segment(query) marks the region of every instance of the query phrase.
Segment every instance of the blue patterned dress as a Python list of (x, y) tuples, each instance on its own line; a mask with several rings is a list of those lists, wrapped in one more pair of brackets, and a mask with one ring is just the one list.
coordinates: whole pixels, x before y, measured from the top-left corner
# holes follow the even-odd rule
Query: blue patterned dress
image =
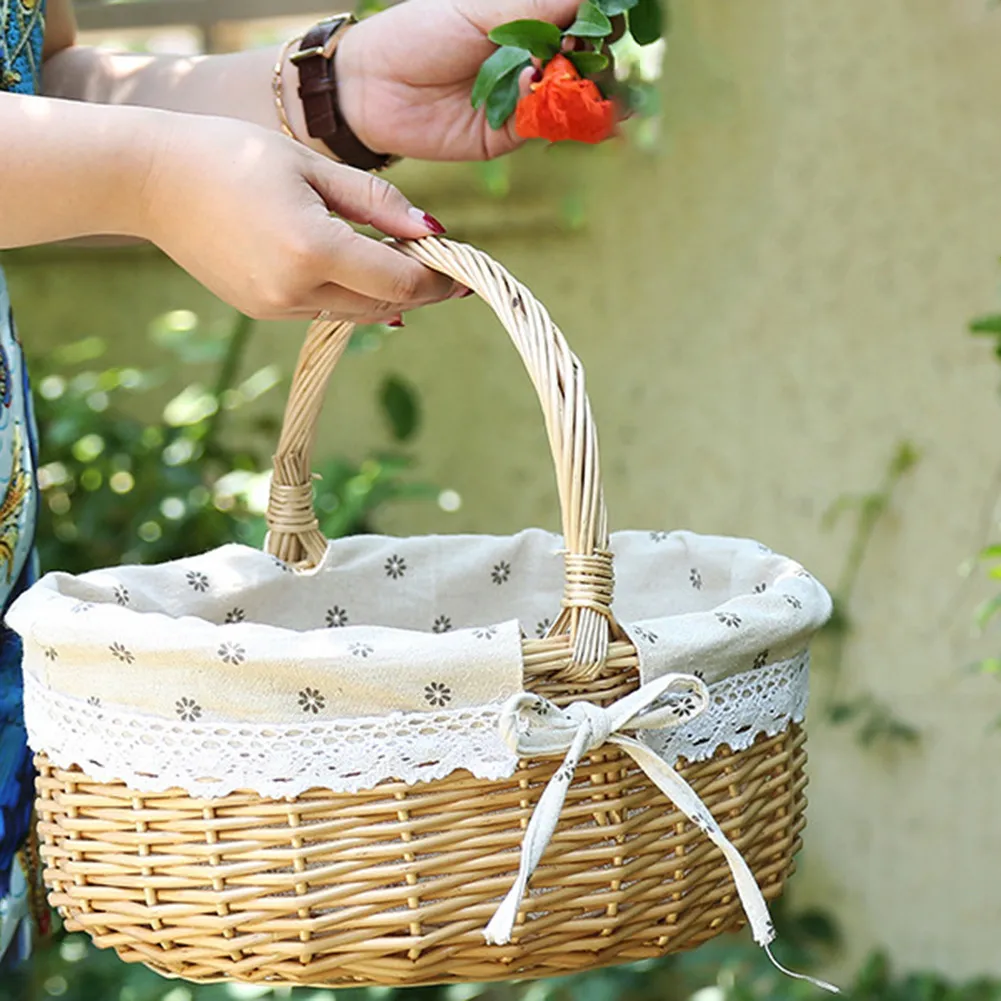
[[(35, 916), (43, 920), (45, 913), (38, 885), (37, 856), (28, 844), (33, 796), (33, 773), (23, 721), (19, 638), (5, 627), (0, 627), (0, 977), (4, 965), (27, 954), (30, 947)], [(5, 612), (13, 598), (33, 581), (37, 568), (33, 548), (37, 498), (34, 475), (37, 452), (27, 376), (2, 270), (0, 270), (0, 608)], [(34, 94), (38, 86), (44, 27), (44, 0), (0, 0), (0, 90)]]

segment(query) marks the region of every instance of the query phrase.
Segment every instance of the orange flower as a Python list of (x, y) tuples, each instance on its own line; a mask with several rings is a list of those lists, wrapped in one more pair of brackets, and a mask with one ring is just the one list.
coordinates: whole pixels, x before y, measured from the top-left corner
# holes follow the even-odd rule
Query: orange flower
[(570, 140), (588, 143), (600, 143), (613, 133), (616, 115), (613, 102), (603, 98), (596, 84), (591, 80), (582, 78), (573, 63), (563, 55), (557, 55), (546, 65), (542, 81), (531, 86), (531, 92), (519, 101), (516, 110), (516, 131), (521, 138), (542, 138), (554, 142)]

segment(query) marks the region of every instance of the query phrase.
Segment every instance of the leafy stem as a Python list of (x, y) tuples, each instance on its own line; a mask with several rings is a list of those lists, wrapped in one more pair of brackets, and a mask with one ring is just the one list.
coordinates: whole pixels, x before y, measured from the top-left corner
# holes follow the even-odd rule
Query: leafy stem
[(832, 678), (825, 708), (827, 719), (834, 724), (856, 724), (856, 737), (862, 746), (868, 746), (880, 739), (914, 744), (920, 735), (914, 726), (896, 716), (892, 709), (870, 693), (863, 692), (850, 696), (841, 696), (842, 669), (850, 625), (850, 604), (868, 551), (877, 528), (886, 514), (901, 480), (917, 463), (920, 453), (907, 441), (899, 444), (884, 472), (881, 483), (875, 490), (858, 496), (844, 495), (835, 500), (824, 516), (824, 524), (830, 528), (845, 511), (855, 511), (856, 519), (846, 558), (833, 593), (834, 613), (825, 629), (829, 642), (827, 662)]
[(203, 438), (206, 447), (214, 444), (218, 438), (223, 417), (222, 401), (226, 391), (233, 388), (242, 361), (252, 334), (255, 322), (252, 318), (241, 313), (236, 313), (226, 344), (225, 352), (220, 362), (212, 393), (218, 404), (215, 410), (207, 419)]
[[(615, 19), (624, 19), (625, 29), (637, 45), (644, 46), (659, 40), (665, 31), (666, 17), (663, 0), (583, 0), (571, 25), (564, 32), (551, 22), (535, 19), (520, 19), (500, 25), (492, 30), (487, 37), (499, 47), (482, 65), (472, 89), (473, 108), (484, 108), (489, 125), (495, 129), (501, 128), (515, 110), (519, 97), (518, 81), (522, 72), (535, 59), (545, 65), (563, 51), (582, 76), (592, 76), (608, 70), (611, 60), (601, 49), (616, 33)], [(586, 43), (583, 51), (577, 47), (580, 42)]]
[(874, 491), (858, 496), (844, 495), (836, 500), (824, 516), (825, 525), (830, 528), (847, 509), (857, 509), (858, 516), (846, 559), (835, 592), (835, 601), (846, 608), (855, 588), (861, 568), (876, 528), (888, 509), (894, 493), (901, 479), (918, 462), (919, 454), (909, 442), (901, 442), (886, 469), (881, 483)]

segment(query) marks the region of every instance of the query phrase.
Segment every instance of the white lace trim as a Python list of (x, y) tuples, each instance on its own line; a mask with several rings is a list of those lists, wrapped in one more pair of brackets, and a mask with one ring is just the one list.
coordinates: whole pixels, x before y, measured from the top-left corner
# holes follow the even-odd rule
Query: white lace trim
[[(392, 779), (410, 784), (442, 778), (461, 768), (484, 780), (508, 777), (516, 770), (517, 757), (503, 745), (497, 729), (500, 702), (474, 709), (413, 713), (277, 726), (242, 723), (185, 723), (63, 696), (25, 675), (25, 718), (31, 748), (45, 752), (58, 767), (77, 765), (98, 781), (122, 781), (139, 792), (159, 792), (178, 787), (199, 798), (215, 798), (246, 789), (268, 798), (292, 797), (312, 788), (327, 788), (340, 793), (353, 793)], [(681, 755), (691, 761), (708, 759), (722, 743), (737, 751), (748, 747), (759, 732), (774, 736), (804, 718), (808, 694), (808, 653), (731, 677), (710, 685), (711, 706), (703, 715), (673, 730), (644, 734), (642, 739), (671, 764)]]
[(725, 743), (734, 751), (747, 749), (760, 733), (772, 737), (784, 731), (791, 722), (801, 723), (805, 718), (809, 693), (809, 654), (805, 651), (796, 657), (726, 678), (709, 686), (711, 702), (707, 711), (689, 722), (670, 729), (637, 735), (662, 758), (672, 764), (680, 756), (690, 761), (707, 760)]

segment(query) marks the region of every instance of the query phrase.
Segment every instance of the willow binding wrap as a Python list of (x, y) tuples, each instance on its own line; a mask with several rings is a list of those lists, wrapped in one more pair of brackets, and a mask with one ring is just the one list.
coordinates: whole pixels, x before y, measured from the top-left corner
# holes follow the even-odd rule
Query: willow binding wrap
[[(607, 744), (585, 755), (569, 785), (558, 825), (520, 909), (510, 944), (488, 945), (482, 931), (515, 880), (525, 828), (546, 784), (560, 766), (559, 759), (523, 760), (511, 778), (487, 782), (462, 771), (417, 786), (391, 781), (349, 796), (317, 788), (288, 801), (240, 793), (198, 800), (181, 791), (144, 793), (36, 758), (38, 829), (50, 898), (71, 931), (86, 930), (98, 946), (114, 948), (122, 959), (194, 981), (233, 980), (333, 986), (400, 985), (535, 978), (647, 958), (689, 948), (742, 923), (741, 908), (725, 858), (620, 749)], [(564, 609), (545, 638), (523, 640), (524, 674), (532, 689), (562, 707), (582, 698), (606, 706), (638, 688), (638, 653), (611, 615), (612, 569), (596, 438), (581, 365), (544, 309), (526, 288), (482, 252), (446, 240), (400, 244), (401, 251), (471, 287), (488, 302), (513, 338), (541, 401), (557, 475), (566, 548)], [(767, 900), (780, 895), (800, 842), (804, 805), (804, 733), (794, 724), (736, 754), (722, 746), (708, 762), (677, 765), (752, 870)], [(321, 320), (312, 323), (295, 373), (277, 455), (268, 515), (268, 551), (286, 562), (310, 567), (322, 557), (327, 545), (313, 513), (310, 462), (325, 385), (351, 334), (351, 325)]]

